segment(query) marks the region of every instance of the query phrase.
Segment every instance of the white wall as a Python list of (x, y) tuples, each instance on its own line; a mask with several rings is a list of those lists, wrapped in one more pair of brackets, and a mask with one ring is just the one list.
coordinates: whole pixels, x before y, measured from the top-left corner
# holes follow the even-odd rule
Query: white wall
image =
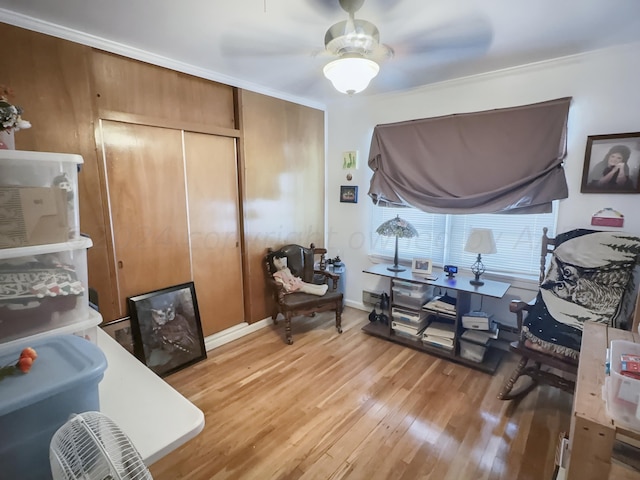
[[(361, 306), (361, 290), (366, 289), (380, 290), (388, 287), (372, 275), (362, 273), (372, 262), (368, 259), (371, 201), (367, 194), (371, 175), (366, 161), (374, 125), (392, 122), (523, 105), (569, 96), (573, 97), (568, 121), (568, 155), (564, 161), (570, 196), (559, 203), (558, 232), (580, 227), (589, 228), (592, 214), (604, 207), (614, 208), (625, 215), (624, 231), (640, 235), (640, 194), (580, 194), (580, 187), (587, 135), (640, 132), (640, 63), (638, 59), (639, 43), (616, 48), (434, 85), (403, 93), (368, 97), (348, 97), (328, 106), (327, 190), (328, 230), (327, 246), (331, 256), (339, 253), (347, 267), (346, 297), (348, 306)], [(346, 181), (346, 171), (342, 171), (342, 151), (359, 150), (360, 165), (351, 182)], [(359, 186), (358, 204), (339, 203), (339, 185)], [(510, 295), (526, 297), (518, 290), (512, 289)], [(394, 68), (391, 60), (380, 68)], [(497, 316), (510, 316), (508, 311)]]

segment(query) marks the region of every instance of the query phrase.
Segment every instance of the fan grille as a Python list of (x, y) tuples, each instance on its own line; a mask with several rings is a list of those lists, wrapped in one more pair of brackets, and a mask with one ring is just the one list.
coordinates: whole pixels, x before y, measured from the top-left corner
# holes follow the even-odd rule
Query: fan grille
[(144, 464), (138, 452), (124, 432), (109, 418), (99, 412), (87, 412), (74, 416), (61, 427), (54, 435), (51, 441), (50, 452), (50, 461), (53, 477), (57, 480), (141, 480), (152, 479), (150, 472)]

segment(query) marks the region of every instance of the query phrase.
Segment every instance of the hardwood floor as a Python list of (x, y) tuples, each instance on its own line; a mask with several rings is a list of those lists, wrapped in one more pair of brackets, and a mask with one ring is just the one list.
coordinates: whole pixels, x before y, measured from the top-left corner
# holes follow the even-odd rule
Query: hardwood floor
[(502, 383), (515, 364), (507, 354), (494, 376), (365, 334), (360, 328), (368, 322), (367, 313), (347, 308), (343, 315), (343, 335), (337, 334), (331, 312), (312, 318), (298, 318), (293, 321), (293, 346), (285, 345), (283, 321), (209, 352), (208, 359), (167, 378), (168, 382), (206, 413), (203, 433), (150, 467), (155, 480), (198, 479), (428, 479), (437, 480), (516, 479), (544, 480), (553, 478), (555, 444), (560, 431), (568, 431), (572, 396), (552, 387), (538, 387), (518, 404), (495, 399)]

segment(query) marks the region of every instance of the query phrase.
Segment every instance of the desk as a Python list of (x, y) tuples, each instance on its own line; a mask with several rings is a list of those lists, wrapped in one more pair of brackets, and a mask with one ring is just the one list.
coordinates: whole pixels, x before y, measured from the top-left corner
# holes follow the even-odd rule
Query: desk
[(627, 430), (618, 425), (607, 415), (605, 403), (602, 397), (602, 389), (605, 379), (605, 363), (606, 351), (612, 340), (623, 340), (640, 342), (640, 336), (631, 332), (607, 327), (606, 325), (589, 322), (584, 325), (572, 414), (569, 441), (569, 462), (567, 466), (567, 480), (594, 480), (630, 478), (640, 478), (640, 474), (621, 473), (621, 467), (611, 465), (611, 455), (616, 435), (624, 435), (640, 441), (640, 433)]
[(146, 465), (150, 465), (200, 433), (204, 427), (204, 413), (134, 357), (100, 328), (98, 328), (97, 344), (106, 356), (108, 365), (103, 378), (99, 385), (100, 411), (109, 417), (127, 434), (142, 457)]
[[(362, 272), (389, 278), (390, 282), (394, 279), (424, 284), (445, 289), (455, 290), (457, 294), (457, 307), (456, 330), (460, 331), (461, 316), (470, 310), (471, 296), (473, 294), (498, 298), (502, 298), (510, 286), (509, 283), (485, 280), (483, 285), (479, 286), (470, 285), (470, 281), (475, 277), (461, 275), (451, 278), (447, 277), (443, 272), (438, 272), (437, 280), (427, 280), (425, 276), (413, 274), (410, 268), (400, 272), (389, 271), (390, 264), (375, 264)], [(497, 349), (489, 348), (482, 363), (477, 363), (462, 357), (457, 353), (457, 345), (452, 352), (427, 345), (420, 341), (394, 334), (393, 330), (388, 326), (382, 325), (376, 322), (371, 322), (362, 329), (367, 333), (456, 361), (489, 373), (495, 372), (502, 356), (503, 352)]]

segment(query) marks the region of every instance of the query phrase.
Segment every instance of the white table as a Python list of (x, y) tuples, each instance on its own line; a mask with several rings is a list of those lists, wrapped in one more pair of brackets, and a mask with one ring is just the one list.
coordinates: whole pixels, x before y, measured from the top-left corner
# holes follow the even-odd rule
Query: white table
[(152, 464), (199, 434), (204, 427), (204, 413), (129, 353), (102, 329), (98, 328), (98, 345), (107, 357), (108, 366), (103, 379), (99, 385), (100, 410), (114, 421), (129, 437), (148, 467)]

